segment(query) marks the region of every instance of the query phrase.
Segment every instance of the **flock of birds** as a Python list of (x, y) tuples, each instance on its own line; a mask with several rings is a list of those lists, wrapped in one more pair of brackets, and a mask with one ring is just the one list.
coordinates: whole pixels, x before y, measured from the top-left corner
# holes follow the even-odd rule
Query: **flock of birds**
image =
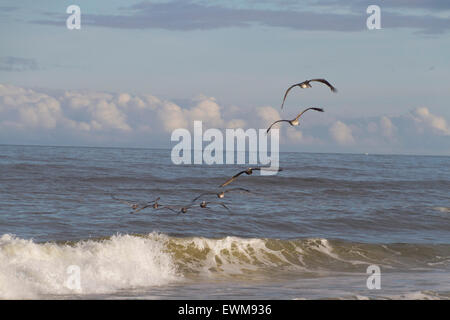
[[(159, 203), (160, 197), (156, 198), (155, 200), (144, 202), (139, 202), (118, 198), (111, 194), (112, 199), (120, 202), (132, 208), (131, 215), (147, 208), (160, 209), (166, 209), (178, 214), (187, 212), (192, 207), (197, 206), (203, 209), (209, 208), (209, 205), (216, 205), (221, 206), (227, 210), (230, 210), (227, 205), (222, 202), (216, 201), (208, 201), (204, 199), (208, 196), (215, 196), (220, 199), (223, 199), (227, 193), (231, 193), (235, 192), (242, 193), (251, 193), (250, 190), (238, 187), (216, 192), (203, 192), (192, 200), (190, 204), (183, 206), (162, 205)], [(290, 86), (286, 91), (280, 108), (283, 109), (285, 101), (289, 92), (294, 88), (298, 86), (300, 88), (311, 88), (311, 82), (317, 82), (322, 83), (329, 87), (332, 92), (337, 92), (337, 89), (326, 80), (324, 79), (311, 79)], [(311, 107), (302, 111), (294, 118), (290, 120), (284, 119), (277, 120), (270, 125), (266, 132), (268, 134), (272, 127), (276, 124), (282, 122), (286, 122), (293, 126), (299, 125), (299, 119), (307, 110), (312, 110), (320, 112), (325, 112), (322, 108)], [(267, 170), (267, 168), (259, 167), (251, 167), (237, 173), (220, 185), (219, 187), (222, 188), (228, 185), (243, 174), (250, 175), (255, 171)], [(280, 167), (277, 171), (283, 171)], [(196, 202), (201, 199), (200, 203)]]

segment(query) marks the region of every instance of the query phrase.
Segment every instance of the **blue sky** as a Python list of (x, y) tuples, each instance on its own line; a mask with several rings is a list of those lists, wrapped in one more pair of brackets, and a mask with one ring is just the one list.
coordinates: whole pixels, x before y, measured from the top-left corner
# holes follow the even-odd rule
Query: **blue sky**
[[(179, 125), (191, 126), (192, 120), (203, 120), (206, 126), (225, 128), (229, 127), (262, 128), (272, 119), (294, 117), (303, 107), (316, 106), (325, 108), (325, 114), (309, 114), (299, 128), (282, 128), (282, 150), (321, 152), (342, 152), (450, 154), (450, 91), (448, 87), (450, 68), (450, 2), (441, 0), (421, 1), (416, 0), (378, 1), (345, 0), (273, 1), (176, 1), (2, 1), (0, 7), (0, 85), (0, 144), (26, 144), (170, 147), (170, 132)], [(283, 113), (279, 108), (284, 91), (290, 84), (317, 77), (326, 78), (339, 89), (338, 95), (317, 84), (309, 90), (292, 90)], [(81, 30), (67, 30), (65, 23), (67, 6), (77, 4), (81, 9)], [(381, 30), (368, 30), (366, 8), (371, 3), (381, 7)]]

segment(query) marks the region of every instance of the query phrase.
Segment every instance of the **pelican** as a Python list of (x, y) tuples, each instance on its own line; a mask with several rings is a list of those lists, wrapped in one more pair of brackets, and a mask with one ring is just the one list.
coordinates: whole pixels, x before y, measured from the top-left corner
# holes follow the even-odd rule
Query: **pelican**
[(187, 213), (188, 209), (192, 207), (192, 205), (188, 205), (190, 206), (184, 206), (179, 209), (180, 210), (175, 210), (174, 208), (176, 207), (172, 206), (162, 206), (162, 208), (165, 208), (170, 210), (178, 214), (183, 213)]
[(210, 204), (216, 204), (220, 205), (225, 208), (225, 209), (230, 210), (226, 205), (220, 202), (211, 202), (203, 201), (200, 203), (200, 207), (203, 208), (208, 208), (206, 207)]
[(129, 213), (131, 214), (136, 213), (146, 208), (151, 207), (155, 209), (159, 208), (160, 207), (160, 203), (159, 205), (158, 200), (161, 198), (159, 197), (145, 205), (140, 207), (136, 209), (133, 209), (135, 210)]
[(302, 115), (304, 113), (309, 110), (313, 110), (321, 112), (323, 112), (325, 111), (321, 108), (316, 108), (312, 107), (304, 110), (299, 114), (298, 113), (297, 117), (291, 120), (278, 120), (272, 123), (268, 129), (267, 129), (266, 133), (269, 133), (270, 130), (273, 125), (279, 122), (287, 122), (292, 126), (297, 126), (299, 123), (299, 119)]
[(337, 89), (328, 82), (327, 80), (323, 79), (310, 79), (312, 80), (307, 80), (303, 82), (295, 84), (291, 86), (286, 90), (281, 107), (281, 109), (283, 109), (284, 103), (288, 94), (291, 89), (297, 86), (298, 86), (301, 88), (311, 88), (310, 82), (320, 82), (326, 85), (330, 88), (332, 92), (337, 92)]
[[(229, 184), (236, 179), (236, 178), (245, 173), (247, 175), (252, 175), (254, 170), (258, 171), (263, 170), (270, 170), (270, 169), (262, 167), (257, 167), (253, 168), (249, 168), (240, 172), (233, 176), (225, 182), (218, 187), (223, 187)], [(282, 169), (280, 168), (276, 171), (282, 171)]]
[(225, 197), (225, 193), (232, 192), (245, 192), (250, 193), (250, 191), (246, 189), (242, 188), (234, 188), (232, 189), (228, 189), (217, 193), (215, 192), (206, 192), (201, 194), (192, 200), (192, 202), (196, 201), (197, 200), (201, 197), (205, 195), (212, 194), (216, 195), (217, 197), (222, 199), (223, 198)]
[(135, 202), (128, 200), (117, 198), (113, 195), (112, 194), (110, 195), (112, 199), (120, 202), (127, 205), (133, 209), (133, 210), (137, 210), (137, 209), (147, 205), (148, 203), (148, 202), (144, 204), (136, 202)]

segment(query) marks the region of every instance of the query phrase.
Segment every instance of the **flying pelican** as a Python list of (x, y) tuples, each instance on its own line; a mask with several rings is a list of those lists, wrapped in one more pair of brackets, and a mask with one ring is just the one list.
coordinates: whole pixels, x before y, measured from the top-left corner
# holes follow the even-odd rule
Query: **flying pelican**
[(327, 80), (323, 79), (310, 79), (312, 80), (307, 80), (303, 82), (295, 84), (289, 87), (285, 93), (281, 107), (281, 109), (283, 109), (284, 103), (288, 94), (291, 89), (297, 86), (298, 86), (301, 88), (311, 88), (310, 82), (312, 82), (314, 81), (323, 83), (328, 86), (331, 90), (333, 92), (337, 92), (337, 89), (328, 82)]
[(196, 201), (197, 200), (201, 197), (205, 195), (211, 194), (215, 194), (218, 198), (223, 198), (225, 197), (225, 193), (230, 192), (240, 192), (238, 191), (250, 193), (250, 191), (246, 189), (242, 188), (232, 188), (234, 189), (229, 189), (222, 191), (218, 193), (214, 192), (206, 192), (201, 194), (192, 200), (192, 202)]
[[(125, 200), (123, 199), (117, 198), (113, 195), (111, 193), (111, 198), (129, 206), (130, 207), (134, 210), (135, 210), (143, 206), (142, 203), (134, 202), (129, 200)], [(147, 203), (143, 205), (146, 206), (144, 205), (149, 204)]]
[(211, 202), (203, 201), (200, 203), (200, 207), (203, 208), (208, 208), (206, 207), (210, 204), (217, 204), (222, 206), (228, 210), (230, 210), (226, 205), (220, 202)]
[(299, 114), (298, 113), (297, 117), (291, 120), (278, 120), (272, 123), (268, 129), (267, 129), (266, 133), (268, 133), (273, 125), (279, 122), (287, 122), (292, 126), (297, 126), (299, 123), (299, 119), (303, 113), (304, 113), (309, 110), (313, 110), (321, 112), (323, 112), (325, 111), (321, 108), (316, 108), (312, 107), (304, 110)]
[(151, 207), (155, 209), (159, 208), (160, 207), (160, 203), (159, 205), (158, 200), (161, 198), (159, 197), (145, 205), (140, 207), (136, 209), (133, 209), (135, 210), (129, 213), (131, 214), (136, 213), (146, 208)]
[(163, 206), (160, 208), (165, 208), (170, 210), (178, 214), (183, 213), (187, 213), (188, 209), (192, 207), (192, 205), (188, 205), (190, 206), (184, 206), (179, 209), (180, 210), (175, 210), (174, 208), (176, 207), (172, 206)]
[[(262, 167), (257, 167), (253, 168), (249, 168), (240, 172), (233, 176), (225, 182), (218, 187), (223, 187), (229, 184), (242, 174), (251, 175), (253, 174), (253, 171), (267, 170), (271, 170), (270, 169)], [(276, 171), (282, 171), (282, 169), (280, 168)]]

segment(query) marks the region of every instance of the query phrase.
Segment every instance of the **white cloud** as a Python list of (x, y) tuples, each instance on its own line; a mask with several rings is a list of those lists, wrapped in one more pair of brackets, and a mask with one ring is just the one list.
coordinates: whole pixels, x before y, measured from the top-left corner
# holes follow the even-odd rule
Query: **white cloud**
[(127, 93), (123, 93), (119, 94), (119, 95), (117, 99), (118, 104), (122, 106), (127, 104), (131, 99), (131, 96)]
[(103, 126), (107, 128), (117, 129), (127, 131), (131, 130), (130, 126), (126, 123), (126, 117), (117, 107), (114, 103), (105, 100), (101, 100), (91, 109), (91, 113), (94, 119)]
[(274, 121), (281, 119), (280, 115), (277, 110), (272, 107), (268, 106), (262, 106), (264, 107), (259, 107), (257, 110), (257, 114), (259, 118), (261, 121), (261, 127), (267, 127), (271, 125)]
[(239, 128), (245, 128), (246, 126), (246, 121), (245, 121), (241, 119), (231, 119), (233, 120), (228, 121), (226, 125), (226, 128), (234, 129)]
[(13, 123), (16, 122), (18, 127), (24, 126), (35, 127), (41, 127), (49, 129), (54, 128), (59, 120), (62, 118), (61, 109), (59, 101), (52, 97), (46, 94), (36, 92), (32, 90), (27, 90), (13, 86), (0, 85), (0, 103), (2, 115), (0, 119), (9, 123)]
[[(176, 129), (181, 128), (192, 128), (194, 121), (202, 121), (204, 128), (208, 127), (223, 128), (226, 123), (221, 112), (221, 108), (213, 97), (200, 96), (193, 100), (197, 103), (189, 109), (183, 108), (172, 102), (168, 101), (164, 103), (162, 108), (158, 109), (158, 119), (160, 120), (163, 127), (166, 132), (171, 132)], [(234, 119), (234, 123), (236, 126), (238, 119)], [(242, 121), (239, 123), (246, 123)]]
[(380, 127), (382, 131), (383, 136), (384, 136), (387, 138), (393, 138), (396, 130), (397, 129), (393, 123), (392, 122), (390, 118), (386, 116), (382, 116), (380, 120)]
[(158, 117), (162, 124), (166, 132), (170, 132), (178, 128), (186, 128), (188, 125), (188, 123), (184, 116), (182, 108), (174, 103), (168, 102), (164, 104), (163, 108), (158, 110)]
[(450, 128), (447, 124), (445, 118), (441, 116), (437, 116), (431, 113), (429, 109), (425, 107), (416, 108), (412, 113), (414, 119), (419, 127), (418, 127), (421, 132), (425, 129), (431, 129), (435, 133), (441, 135), (450, 135)]
[[(235, 106), (222, 106), (215, 98), (202, 95), (182, 103), (161, 99), (149, 94), (113, 93), (82, 91), (62, 91), (49, 93), (42, 90), (33, 90), (16, 86), (0, 84), (0, 143), (25, 143), (92, 145), (124, 145), (167, 146), (170, 141), (169, 133), (178, 128), (192, 129), (194, 119), (203, 121), (204, 127), (223, 129), (228, 128), (266, 128), (275, 121), (281, 119), (278, 108), (267, 106), (248, 108), (239, 108)], [(433, 114), (430, 109), (424, 107), (416, 109), (405, 115), (339, 120), (331, 118), (319, 123), (307, 120), (297, 127), (292, 127), (287, 124), (281, 126), (280, 143), (289, 147), (302, 146), (299, 150), (306, 151), (335, 152), (360, 150), (364, 152), (401, 152), (430, 153), (435, 150), (439, 153), (444, 153), (450, 150), (450, 133), (449, 122), (444, 117)]]
[(343, 145), (347, 145), (355, 143), (355, 140), (352, 134), (352, 129), (344, 123), (340, 121), (336, 121), (333, 125), (329, 130), (330, 133), (332, 138), (339, 144)]

